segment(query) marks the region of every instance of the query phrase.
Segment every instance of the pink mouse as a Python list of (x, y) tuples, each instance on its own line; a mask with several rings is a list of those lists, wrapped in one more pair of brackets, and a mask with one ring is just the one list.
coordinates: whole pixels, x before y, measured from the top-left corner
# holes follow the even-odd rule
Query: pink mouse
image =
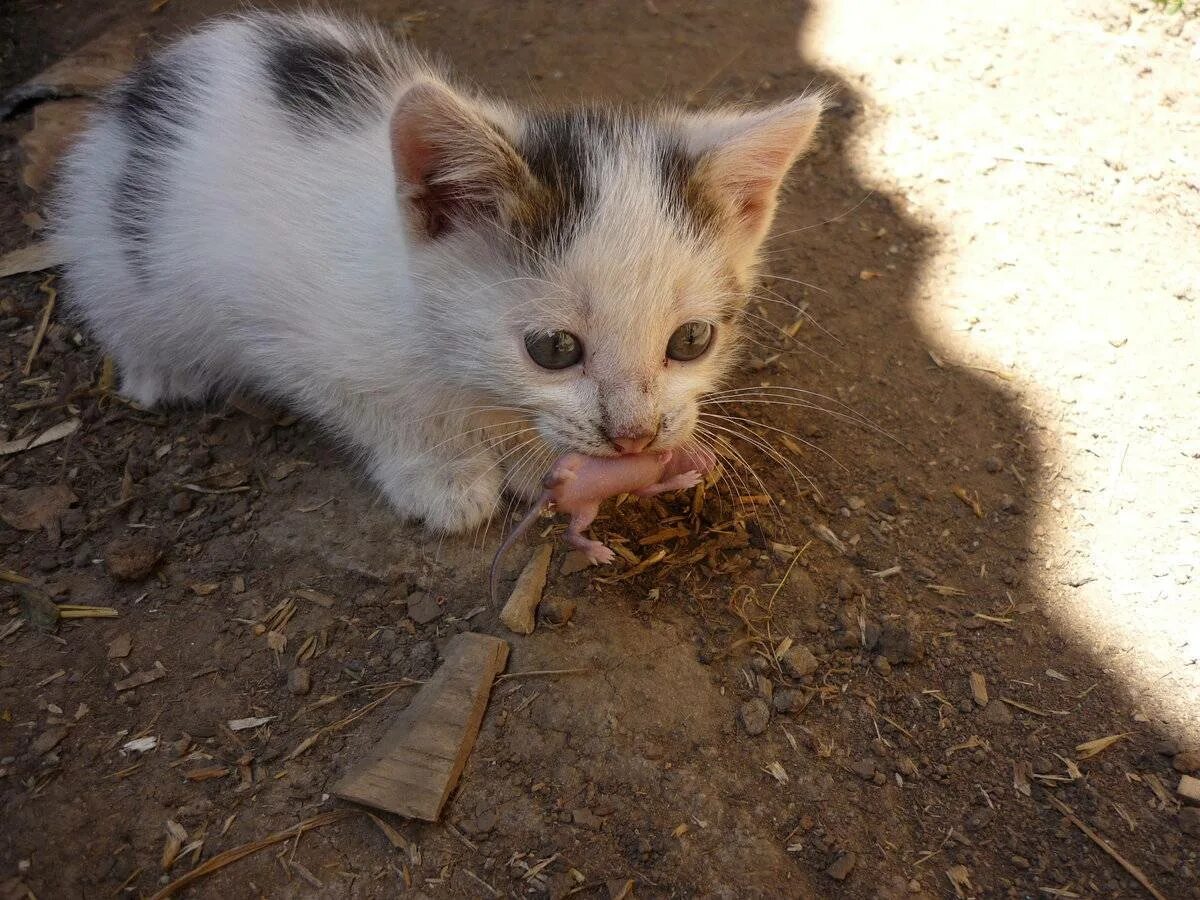
[(583, 533), (593, 522), (603, 501), (618, 494), (631, 493), (643, 497), (693, 487), (716, 465), (715, 457), (706, 450), (691, 449), (680, 451), (669, 450), (612, 457), (596, 457), (570, 452), (558, 458), (543, 481), (543, 492), (537, 501), (497, 550), (491, 567), (490, 582), (492, 602), (496, 600), (499, 569), (502, 558), (520, 536), (549, 508), (570, 515), (570, 522), (563, 538), (566, 542), (586, 555), (593, 565), (610, 563), (614, 558), (614, 552), (602, 543), (588, 538)]

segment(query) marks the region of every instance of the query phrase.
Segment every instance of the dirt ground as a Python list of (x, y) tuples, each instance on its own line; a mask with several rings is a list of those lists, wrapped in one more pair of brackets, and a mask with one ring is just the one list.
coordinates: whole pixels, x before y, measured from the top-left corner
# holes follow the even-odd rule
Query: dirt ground
[[(714, 100), (778, 98), (823, 83), (838, 96), (816, 153), (799, 165), (772, 240), (763, 285), (810, 314), (764, 302), (765, 322), (742, 385), (786, 385), (821, 393), (824, 411), (777, 404), (729, 404), (808, 479), (747, 444), (740, 448), (758, 475), (727, 479), (693, 523), (685, 496), (612, 510), (596, 528), (645, 558), (638, 540), (675, 515), (694, 527), (665, 544), (667, 560), (616, 584), (554, 566), (547, 597), (578, 604), (568, 624), (508, 635), (486, 603), (485, 566), (499, 536), (440, 542), (396, 521), (317, 429), (249, 406), (143, 413), (103, 394), (101, 357), (85, 337), (53, 323), (27, 375), (21, 373), (53, 281), (27, 274), (0, 281), (1, 441), (79, 418), (70, 437), (0, 458), (0, 571), (26, 578), (61, 603), (112, 606), (120, 617), (65, 619), (55, 632), (28, 624), (20, 587), (0, 582), (0, 897), (148, 896), (201, 861), (342, 805), (326, 792), (415, 693), (395, 681), (428, 677), (449, 637), (469, 629), (510, 639), (509, 672), (583, 670), (499, 681), (462, 780), (436, 826), (389, 819), (409, 845), (399, 850), (365, 817), (323, 826), (226, 867), (186, 892), (201, 897), (622, 897), (766, 897), (1150, 897), (1118, 858), (1167, 898), (1200, 897), (1200, 813), (1175, 792), (1185, 772), (1200, 776), (1200, 437), (1200, 94), (1200, 19), (1148, 3), (1031, 4), (651, 2), (371, 3), (356, 7), (510, 97)], [(232, 4), (211, 1), (10, 3), (0, 10), (0, 86), (14, 86), (115, 27), (136, 26), (151, 43)], [(0, 123), (0, 253), (30, 243), (44, 199), (20, 182), (34, 109)], [(112, 576), (149, 546), (163, 554), (151, 573), (127, 582)], [(170, 820), (186, 851), (164, 872)], [(226, 722), (270, 716), (259, 728), (231, 731)], [(154, 750), (123, 749), (137, 738), (158, 738)], [(767, 493), (775, 508), (733, 499)]]

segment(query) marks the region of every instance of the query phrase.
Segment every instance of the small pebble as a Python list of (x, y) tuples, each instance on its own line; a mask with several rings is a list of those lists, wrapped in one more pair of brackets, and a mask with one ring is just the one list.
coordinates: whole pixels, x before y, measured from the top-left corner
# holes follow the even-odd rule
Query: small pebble
[(812, 674), (819, 666), (819, 662), (809, 649), (803, 645), (794, 645), (779, 660), (784, 673), (793, 678), (800, 678)]
[(290, 692), (296, 695), (307, 695), (311, 689), (311, 675), (309, 670), (304, 667), (298, 667), (291, 670), (288, 675), (287, 687)]
[(179, 492), (172, 495), (168, 503), (169, 509), (172, 513), (177, 515), (189, 512), (193, 507), (193, 500), (191, 494), (186, 492)]
[(851, 873), (855, 867), (857, 862), (857, 854), (853, 852), (848, 852), (838, 857), (836, 861), (826, 870), (826, 874), (833, 879), (840, 882), (846, 879)]
[(983, 710), (981, 714), (983, 719), (990, 724), (1005, 726), (1012, 724), (1013, 717), (1007, 705), (998, 699), (992, 699)]
[(743, 728), (748, 735), (757, 736), (765, 731), (769, 723), (771, 711), (766, 701), (760, 698), (754, 698), (743, 703), (739, 710), (738, 716)]
[(1175, 755), (1172, 761), (1172, 765), (1176, 772), (1184, 774), (1189, 774), (1200, 773), (1200, 750), (1195, 749), (1191, 750), (1183, 751)]
[(1003, 469), (1003, 462), (998, 456), (992, 455), (987, 458), (984, 463), (986, 471), (993, 474), (1001, 472)]
[(880, 674), (886, 676), (891, 674), (892, 670), (892, 666), (886, 656), (879, 655), (874, 658), (872, 664), (874, 669)]

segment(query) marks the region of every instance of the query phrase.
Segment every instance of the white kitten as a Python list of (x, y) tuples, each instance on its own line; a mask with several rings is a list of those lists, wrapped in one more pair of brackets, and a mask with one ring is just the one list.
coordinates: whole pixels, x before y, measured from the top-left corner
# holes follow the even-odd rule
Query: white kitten
[(446, 532), (471, 528), (490, 516), (505, 485), (527, 492), (555, 454), (567, 450), (602, 455), (676, 446), (692, 439), (700, 398), (726, 375), (735, 358), (744, 292), (784, 174), (815, 133), (823, 98), (811, 95), (757, 112), (632, 114), (602, 107), (528, 112), (464, 94), (418, 57), (371, 29), (317, 16), (256, 14), (216, 22), (149, 59), (109, 96), (65, 164), (57, 219), (72, 307), (118, 363), (123, 393), (146, 406), (245, 387), (275, 398), (329, 426), (363, 454), (374, 478), (398, 511)]

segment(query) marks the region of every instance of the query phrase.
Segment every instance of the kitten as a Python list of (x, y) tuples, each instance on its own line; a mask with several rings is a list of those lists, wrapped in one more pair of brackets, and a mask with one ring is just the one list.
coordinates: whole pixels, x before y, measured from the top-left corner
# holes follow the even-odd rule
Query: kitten
[(736, 360), (744, 295), (786, 171), (813, 138), (824, 100), (813, 94), (758, 111), (631, 113), (603, 107), (527, 111), (465, 93), (418, 56), (371, 28), (314, 15), (255, 14), (216, 21), (148, 59), (108, 96), (63, 166), (55, 238), (64, 254), (70, 305), (117, 363), (123, 393), (143, 406), (200, 399), (242, 387), (268, 395), (323, 423), (361, 453), (375, 482), (400, 513), (450, 533), (486, 522), (505, 487), (532, 497), (551, 458), (565, 450), (608, 456), (692, 442), (700, 398), (726, 376)]

